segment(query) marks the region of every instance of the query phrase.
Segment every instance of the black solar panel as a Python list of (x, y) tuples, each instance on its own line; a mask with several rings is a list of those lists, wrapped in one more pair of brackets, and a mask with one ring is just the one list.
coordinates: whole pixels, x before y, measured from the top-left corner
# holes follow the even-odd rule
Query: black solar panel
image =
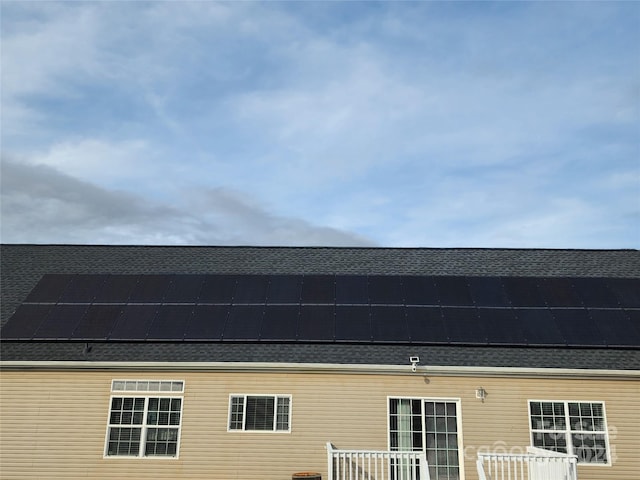
[(574, 287), (583, 304), (588, 307), (596, 307), (603, 308), (603, 307), (616, 308), (620, 307), (618, 301), (613, 293), (609, 288), (604, 279), (600, 278), (574, 278), (572, 281)]
[(326, 305), (303, 305), (300, 310), (300, 315), (298, 335), (299, 340), (318, 341), (332, 341), (335, 337), (335, 307)]
[(572, 280), (568, 278), (547, 278), (539, 280), (538, 284), (539, 288), (546, 305), (550, 307), (581, 307), (583, 304), (572, 284)]
[(2, 340), (204, 341), (370, 342), (444, 344), (488, 344), (494, 345), (640, 347), (640, 279), (467, 277), (323, 275), (72, 275), (44, 275), (0, 332)]
[(195, 305), (191, 319), (187, 326), (184, 337), (185, 340), (208, 340), (212, 341), (221, 340), (229, 312), (230, 307), (226, 305)]
[(185, 303), (192, 304), (198, 301), (205, 277), (204, 275), (175, 275), (170, 278), (170, 280), (168, 288), (164, 295), (164, 303)]
[(47, 317), (54, 305), (48, 304), (24, 304), (19, 307), (0, 332), (0, 338), (5, 339), (31, 339), (37, 330)]
[(514, 312), (523, 331), (527, 345), (534, 346), (556, 346), (565, 345), (566, 341), (561, 330), (557, 326), (556, 322), (549, 309), (515, 308)]
[(199, 302), (206, 303), (230, 304), (232, 302), (236, 288), (236, 277), (229, 275), (208, 275), (204, 280), (200, 293)]
[[(595, 322), (599, 331), (602, 335), (604, 342), (610, 346), (629, 346), (640, 345), (640, 317), (634, 321), (624, 310), (611, 310), (589, 309), (588, 314)], [(634, 311), (637, 315), (640, 312)]]
[(597, 327), (596, 323), (588, 314), (587, 309), (571, 308), (572, 309), (551, 309), (551, 312), (555, 319), (558, 327), (566, 340), (568, 346), (591, 346), (604, 345), (604, 337)]
[(138, 275), (108, 275), (103, 285), (96, 293), (94, 300), (97, 303), (127, 303), (132, 293), (138, 282)]
[(108, 275), (77, 275), (72, 278), (58, 302), (65, 303), (89, 303), (93, 302), (97, 294), (101, 289)]
[(336, 303), (344, 305), (355, 304), (365, 305), (369, 303), (368, 285), (367, 276), (353, 276), (337, 275), (335, 279), (336, 285)]
[(401, 280), (401, 277), (397, 276), (370, 276), (368, 280), (369, 297), (370, 304), (404, 305), (404, 297)]
[(88, 308), (75, 329), (72, 334), (72, 339), (95, 340), (106, 340), (109, 336), (115, 325), (122, 310), (122, 305), (93, 305)]
[(299, 304), (301, 297), (302, 277), (293, 275), (275, 275), (270, 277), (267, 293), (267, 303), (278, 304)]
[(481, 307), (506, 307), (511, 305), (503, 286), (502, 281), (499, 277), (468, 277), (467, 281), (471, 295), (475, 305)]
[(472, 308), (443, 307), (442, 312), (445, 326), (450, 342), (454, 343), (469, 344), (486, 344), (488, 341), (486, 326), (479, 321), (479, 316), (478, 309)]
[(237, 285), (233, 300), (234, 304), (264, 304), (266, 301), (266, 297), (269, 277), (264, 275), (239, 275), (237, 278)]
[(193, 305), (161, 305), (158, 310), (156, 317), (150, 327), (147, 336), (147, 340), (183, 340), (184, 334), (193, 312)]
[(406, 276), (402, 278), (404, 288), (405, 300), (406, 305), (439, 305), (439, 297), (433, 277), (413, 276)]
[(401, 306), (372, 306), (370, 311), (371, 315), (371, 321), (373, 333), (373, 341), (380, 342), (409, 342), (409, 333), (405, 316), (405, 308)]
[(255, 341), (259, 340), (261, 325), (264, 313), (264, 306), (258, 305), (238, 305), (231, 307), (228, 319), (223, 336), (223, 340), (250, 340)]
[(275, 306), (266, 306), (261, 329), (260, 338), (266, 340), (292, 340), (296, 338), (298, 326), (299, 310), (299, 305), (275, 305)]
[(474, 304), (470, 294), (466, 278), (462, 277), (435, 277), (435, 281), (439, 296), (441, 306), (471, 306)]
[(305, 275), (303, 279), (302, 290), (302, 302), (309, 304), (335, 304), (335, 281), (334, 276), (326, 275)]
[(640, 279), (611, 278), (606, 280), (609, 287), (617, 299), (620, 306), (624, 308), (640, 308)]
[(133, 290), (129, 299), (130, 303), (161, 303), (164, 299), (164, 295), (168, 288), (170, 279), (170, 275), (139, 275), (137, 283)]
[(38, 283), (26, 298), (25, 302), (42, 303), (57, 303), (71, 281), (74, 277), (74, 275), (57, 274), (47, 274), (42, 277)]
[(449, 343), (449, 338), (444, 325), (444, 321), (440, 307), (406, 307), (406, 318), (411, 342), (419, 343)]
[(149, 329), (156, 316), (158, 305), (125, 305), (116, 322), (110, 338), (114, 340), (146, 340)]
[(368, 306), (348, 306), (336, 305), (335, 334), (336, 341), (371, 341), (372, 337), (370, 315)]
[(73, 332), (80, 322), (88, 307), (84, 304), (77, 305), (72, 304), (70, 305), (56, 305), (53, 307), (44, 321), (35, 333), (34, 338), (45, 339), (71, 339)]
[(487, 339), (490, 344), (507, 345), (526, 345), (527, 342), (523, 327), (516, 317), (514, 310), (507, 308), (500, 309), (486, 308), (478, 308), (480, 322), (485, 328), (487, 335)]
[(503, 277), (502, 281), (505, 291), (510, 303), (515, 307), (541, 307), (546, 305), (538, 288), (538, 278), (520, 277)]

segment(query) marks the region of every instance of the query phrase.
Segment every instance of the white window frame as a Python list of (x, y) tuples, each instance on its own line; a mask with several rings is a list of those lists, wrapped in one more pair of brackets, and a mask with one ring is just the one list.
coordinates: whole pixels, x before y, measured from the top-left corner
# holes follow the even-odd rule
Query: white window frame
[[(292, 395), (288, 394), (252, 394), (254, 393), (244, 394), (235, 393), (229, 395), (229, 400), (227, 422), (227, 432), (234, 433), (284, 434), (291, 433), (292, 429)], [(257, 397), (272, 398), (274, 402), (274, 407), (273, 428), (269, 430), (251, 429), (246, 429), (247, 417), (246, 411), (247, 409), (247, 397)], [(234, 398), (243, 398), (242, 424), (242, 428), (231, 428), (232, 408)], [(288, 406), (287, 429), (277, 429), (278, 409), (278, 399), (284, 398), (288, 400)]]
[[(135, 459), (174, 460), (179, 458), (182, 428), (184, 403), (184, 390), (185, 384), (184, 380), (142, 380), (118, 379), (112, 381), (107, 414), (106, 425), (105, 444), (102, 458), (109, 459)], [(175, 455), (145, 455), (147, 433), (150, 428), (162, 428), (166, 426), (152, 425), (147, 425), (147, 420), (149, 409), (149, 402), (150, 398), (159, 398), (180, 399), (180, 421), (178, 425), (170, 425), (166, 428), (177, 429), (176, 451)], [(144, 399), (142, 424), (137, 425), (126, 425), (110, 424), (112, 408), (114, 398), (125, 398)], [(109, 448), (110, 432), (112, 428), (140, 428), (140, 446), (136, 455), (109, 455)]]
[(397, 400), (417, 400), (421, 401), (421, 406), (422, 412), (421, 417), (422, 427), (421, 425), (422, 441), (423, 447), (422, 452), (426, 454), (427, 443), (426, 440), (426, 421), (424, 413), (424, 402), (441, 402), (456, 403), (456, 409), (457, 438), (458, 446), (458, 455), (459, 479), (462, 480), (465, 478), (465, 463), (463, 435), (462, 410), (462, 405), (461, 398), (441, 397), (425, 397), (419, 396), (389, 395), (386, 400), (387, 408), (387, 434), (388, 450), (392, 451), (391, 438), (391, 417), (390, 402), (392, 399)]
[[(531, 445), (535, 447), (534, 442), (534, 435), (542, 432), (551, 434), (564, 435), (567, 448), (567, 455), (578, 455), (578, 464), (581, 466), (589, 466), (608, 467), (612, 466), (612, 455), (609, 438), (609, 431), (607, 418), (605, 401), (599, 400), (561, 400), (539, 399), (528, 399), (527, 405), (530, 433), (530, 439)], [(569, 409), (569, 404), (578, 403), (579, 404), (584, 403), (592, 405), (595, 404), (601, 405), (604, 430), (575, 430), (571, 428)], [(533, 416), (531, 408), (532, 403), (560, 403), (564, 405), (565, 429), (554, 429), (534, 428), (533, 421)], [(605, 443), (605, 450), (606, 462), (602, 462), (580, 461), (580, 456), (575, 453), (575, 448), (573, 444), (573, 433), (584, 434), (604, 435)], [(535, 448), (545, 448), (539, 446)]]

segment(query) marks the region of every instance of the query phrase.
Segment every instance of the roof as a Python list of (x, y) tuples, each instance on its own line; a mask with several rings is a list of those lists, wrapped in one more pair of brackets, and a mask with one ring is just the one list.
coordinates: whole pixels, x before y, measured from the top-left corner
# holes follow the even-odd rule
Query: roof
[[(58, 300), (28, 296), (45, 274), (56, 280), (58, 274), (92, 275), (78, 278), (84, 280), (100, 274), (144, 276), (158, 274), (170, 274), (183, 279), (195, 274), (218, 275), (283, 275), (306, 276), (321, 275), (456, 277), (479, 278), (481, 282), (488, 279), (520, 277), (564, 280), (592, 279), (592, 285), (623, 283), (626, 287), (620, 291), (627, 297), (621, 305), (590, 303), (599, 318), (606, 318), (614, 309), (627, 329), (637, 329), (612, 349), (609, 341), (594, 341), (593, 334), (571, 348), (554, 342), (537, 345), (519, 342), (454, 342), (413, 341), (411, 337), (366, 341), (325, 342), (316, 340), (276, 338), (269, 340), (258, 336), (232, 341), (183, 341), (157, 338), (150, 343), (139, 336), (113, 341), (109, 338), (80, 337), (73, 339), (70, 331), (59, 338), (16, 338), (10, 341), (3, 335), (2, 360), (39, 361), (186, 362), (271, 362), (405, 365), (409, 356), (421, 356), (423, 363), (457, 366), (494, 366), (602, 369), (640, 369), (640, 344), (635, 340), (640, 334), (637, 324), (640, 317), (636, 294), (629, 292), (628, 285), (635, 286), (640, 279), (640, 252), (631, 250), (443, 249), (268, 247), (178, 247), (47, 245), (1, 245), (2, 327), (26, 299), (32, 307), (43, 300), (57, 305)], [(557, 308), (575, 311), (586, 306), (560, 304)], [(470, 305), (463, 308), (503, 308), (495, 305)], [(442, 310), (459, 305), (438, 305)], [(88, 353), (84, 343), (91, 341)]]

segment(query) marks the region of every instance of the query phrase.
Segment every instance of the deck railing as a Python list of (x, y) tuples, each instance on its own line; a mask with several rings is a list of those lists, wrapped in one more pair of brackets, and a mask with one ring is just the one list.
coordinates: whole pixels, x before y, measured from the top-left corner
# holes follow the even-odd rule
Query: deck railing
[(327, 443), (328, 467), (328, 480), (430, 480), (428, 467), (425, 454), (421, 452), (384, 451), (362, 450), (337, 450), (331, 443)]
[(478, 453), (477, 468), (480, 480), (577, 480), (577, 456), (569, 455), (527, 446), (527, 453), (518, 454), (494, 453)]

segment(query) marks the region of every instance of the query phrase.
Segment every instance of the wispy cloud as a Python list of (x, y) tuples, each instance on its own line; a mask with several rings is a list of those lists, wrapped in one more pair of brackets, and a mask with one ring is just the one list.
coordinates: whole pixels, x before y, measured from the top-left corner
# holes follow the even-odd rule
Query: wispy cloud
[[(395, 246), (487, 246), (638, 247), (640, 92), (640, 6), (633, 3), (454, 3), (174, 2), (4, 2), (2, 6), (2, 150), (10, 180), (23, 167), (21, 183), (3, 182), (9, 190), (3, 209), (2, 241), (60, 241), (72, 233), (78, 241), (159, 242), (274, 244), (377, 244)], [(103, 226), (50, 190), (38, 201), (49, 176), (51, 186), (93, 196), (84, 208), (101, 209), (92, 201), (127, 197), (131, 216), (98, 216)], [(38, 227), (17, 228), (15, 212), (37, 206), (68, 205), (55, 212), (59, 229), (45, 221)], [(149, 208), (169, 219), (149, 221)], [(25, 181), (32, 174), (38, 188)]]

